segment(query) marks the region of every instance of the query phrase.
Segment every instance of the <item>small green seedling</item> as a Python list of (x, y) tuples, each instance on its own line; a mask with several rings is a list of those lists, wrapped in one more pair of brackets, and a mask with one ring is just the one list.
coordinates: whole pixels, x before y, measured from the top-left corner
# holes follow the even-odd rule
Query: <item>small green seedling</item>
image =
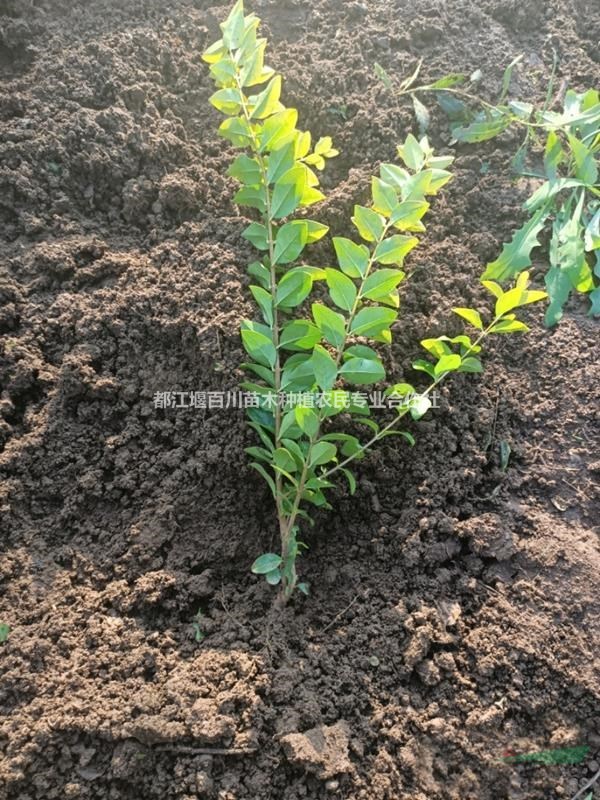
[(484, 277), (505, 282), (531, 266), (531, 251), (540, 245), (539, 236), (548, 228), (551, 234), (548, 252), (549, 267), (544, 280), (550, 301), (546, 314), (546, 324), (551, 327), (561, 319), (564, 306), (573, 291), (588, 294), (590, 299), (590, 315), (600, 315), (600, 189), (598, 163), (600, 151), (600, 98), (596, 88), (579, 94), (567, 89), (562, 112), (551, 111), (554, 69), (543, 105), (538, 108), (531, 103), (508, 99), (513, 70), (522, 58), (517, 56), (505, 70), (498, 103), (490, 103), (469, 91), (475, 77), (453, 72), (429, 84), (416, 85), (422, 61), (410, 77), (397, 86), (379, 64), (374, 71), (387, 89), (399, 97), (410, 95), (421, 131), (426, 132), (431, 117), (421, 98), (432, 93), (449, 119), (454, 143), (478, 143), (494, 138), (513, 126), (521, 127), (525, 132), (523, 141), (512, 161), (514, 172), (542, 181), (523, 206), (529, 216), (525, 223), (504, 246), (498, 258), (487, 265)]
[(201, 626), (202, 624), (202, 617), (203, 615), (200, 609), (196, 614), (192, 623), (192, 627), (194, 631), (194, 637), (197, 643), (201, 643), (204, 639), (206, 635), (202, 630)]
[(500, 468), (502, 472), (506, 472), (509, 463), (512, 450), (510, 444), (505, 440), (501, 440), (499, 444), (500, 458)]
[[(252, 570), (280, 589), (280, 601), (285, 604), (296, 588), (307, 594), (308, 586), (297, 577), (297, 559), (305, 545), (299, 538), (301, 520), (313, 524), (308, 508), (331, 509), (326, 493), (335, 486), (332, 478), (344, 475), (353, 494), (357, 481), (349, 466), (383, 438), (399, 434), (411, 444), (415, 442), (410, 432), (398, 429), (398, 422), (408, 415), (417, 420), (431, 408), (430, 393), (452, 372), (481, 372), (481, 342), (490, 333), (512, 333), (528, 329), (513, 313), (519, 307), (546, 297), (544, 292), (527, 290), (528, 274), (521, 272), (514, 287), (505, 292), (495, 281), (483, 282), (495, 299), (495, 310), (485, 322), (477, 310), (461, 307), (453, 310), (477, 331), (473, 340), (466, 334), (425, 339), (422, 343), (428, 357), (416, 361), (412, 367), (429, 378), (427, 388), (418, 391), (406, 381), (388, 386), (386, 395), (394, 398), (395, 416), (384, 426), (371, 419), (364, 389), (384, 382), (386, 373), (377, 345), (389, 346), (399, 315), (399, 288), (405, 279), (403, 261), (419, 243), (429, 205), (427, 198), (436, 194), (451, 178), (451, 157), (435, 155), (426, 138), (409, 137), (397, 152), (404, 166), (385, 162), (371, 181), (370, 203), (353, 207), (354, 238), (339, 236), (332, 238), (336, 266), (314, 267), (300, 260), (306, 248), (328, 234), (328, 227), (306, 216), (305, 210), (324, 199), (317, 174), (337, 152), (327, 135), (314, 143), (310, 132), (297, 129), (298, 113), (281, 102), (282, 78), (264, 63), (266, 41), (257, 37), (258, 18), (244, 15), (242, 0), (238, 0), (222, 28), (223, 36), (203, 54), (218, 89), (209, 102), (226, 117), (218, 133), (240, 151), (227, 173), (241, 184), (233, 200), (258, 215), (242, 234), (261, 254), (247, 269), (253, 281), (250, 288), (261, 318), (242, 321), (241, 338), (249, 359), (243, 366), (252, 378), (241, 386), (257, 399), (247, 413), (259, 443), (247, 449), (254, 469), (264, 478), (274, 498), (280, 533), (280, 552), (265, 553), (255, 560)], [(337, 415), (343, 415), (368, 433), (369, 439), (335, 429)], [(322, 287), (316, 300), (309, 302), (314, 286)]]
[(6, 642), (9, 636), (11, 630), (9, 625), (5, 623), (0, 623), (0, 644)]
[(577, 764), (582, 762), (586, 757), (590, 749), (588, 745), (575, 746), (575, 747), (555, 749), (522, 754), (506, 755), (501, 759), (506, 763), (536, 763), (549, 765), (552, 764)]

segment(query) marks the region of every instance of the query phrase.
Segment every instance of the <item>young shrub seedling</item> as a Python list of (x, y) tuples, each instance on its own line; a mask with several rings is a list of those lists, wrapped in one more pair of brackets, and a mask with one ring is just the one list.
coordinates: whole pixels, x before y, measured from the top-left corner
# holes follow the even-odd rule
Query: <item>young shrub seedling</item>
[[(600, 315), (600, 188), (598, 166), (600, 150), (600, 100), (598, 91), (594, 89), (578, 94), (572, 90), (566, 91), (562, 112), (552, 111), (553, 77), (550, 81), (543, 106), (539, 109), (530, 103), (507, 99), (513, 70), (522, 57), (517, 57), (505, 70), (500, 97), (495, 105), (486, 101), (464, 87), (477, 82), (481, 71), (470, 78), (458, 73), (447, 75), (429, 84), (417, 85), (421, 61), (412, 75), (397, 87), (381, 66), (376, 65), (376, 73), (385, 86), (398, 97), (411, 96), (420, 127), (424, 132), (429, 124), (429, 112), (420, 98), (432, 93), (449, 118), (454, 142), (477, 143), (494, 138), (512, 126), (520, 126), (525, 132), (523, 141), (512, 161), (514, 172), (543, 181), (523, 206), (530, 217), (504, 246), (498, 258), (487, 265), (484, 278), (506, 281), (531, 265), (531, 251), (540, 245), (539, 235), (549, 227), (551, 234), (548, 254), (549, 264), (545, 282), (550, 301), (546, 314), (546, 324), (551, 327), (562, 318), (564, 305), (573, 291), (590, 294), (590, 315)], [(533, 153), (533, 168), (526, 165), (529, 153)]]
[[(295, 563), (303, 545), (299, 538), (299, 522), (312, 522), (307, 507), (330, 509), (326, 495), (337, 472), (344, 475), (353, 493), (357, 483), (348, 466), (384, 437), (398, 434), (413, 442), (412, 434), (397, 429), (398, 421), (408, 414), (417, 420), (429, 409), (431, 392), (451, 372), (481, 372), (478, 354), (487, 334), (527, 330), (526, 326), (515, 318), (514, 309), (547, 295), (527, 289), (527, 272), (520, 275), (514, 288), (506, 292), (492, 280), (484, 283), (496, 299), (495, 311), (487, 325), (475, 309), (454, 309), (478, 331), (474, 341), (467, 335), (423, 340), (422, 344), (430, 358), (416, 360), (414, 368), (429, 375), (429, 386), (419, 393), (408, 382), (391, 385), (385, 393), (395, 398), (396, 416), (382, 427), (372, 419), (364, 396), (350, 387), (368, 387), (386, 380), (382, 359), (372, 345), (392, 343), (391, 326), (397, 321), (403, 260), (418, 245), (428, 201), (452, 176), (447, 170), (453, 158), (436, 156), (425, 138), (418, 142), (411, 135), (397, 151), (405, 166), (383, 163), (378, 176), (372, 178), (370, 205), (355, 205), (352, 221), (360, 241), (344, 237), (333, 237), (337, 266), (321, 269), (298, 262), (306, 246), (326, 235), (327, 227), (304, 216), (292, 217), (323, 198), (316, 173), (336, 153), (328, 136), (313, 145), (310, 133), (297, 130), (297, 111), (281, 105), (281, 77), (264, 65), (265, 39), (257, 39), (258, 18), (245, 15), (239, 0), (222, 26), (223, 36), (203, 56), (218, 87), (210, 102), (227, 117), (218, 131), (241, 152), (228, 171), (241, 185), (234, 198), (237, 204), (255, 209), (259, 217), (242, 233), (262, 254), (247, 268), (255, 282), (250, 288), (262, 319), (242, 321), (241, 338), (250, 360), (242, 366), (254, 378), (241, 386), (256, 397), (256, 406), (248, 409), (249, 420), (261, 443), (246, 450), (273, 495), (279, 524), (281, 552), (263, 554), (253, 563), (253, 573), (264, 575), (269, 584), (280, 586), (280, 602), (286, 602), (297, 588), (307, 593), (307, 584), (299, 582)], [(337, 432), (331, 424), (340, 413), (351, 417), (371, 433), (366, 443), (353, 434)], [(318, 299), (308, 304), (314, 283), (323, 285)]]

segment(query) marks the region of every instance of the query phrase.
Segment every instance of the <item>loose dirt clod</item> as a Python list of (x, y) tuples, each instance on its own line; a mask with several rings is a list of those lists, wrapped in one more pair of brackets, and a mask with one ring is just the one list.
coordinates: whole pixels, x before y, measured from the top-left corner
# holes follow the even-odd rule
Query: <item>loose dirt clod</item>
[(281, 742), (287, 759), (295, 766), (300, 767), (322, 779), (332, 778), (334, 776), (349, 772), (352, 768), (348, 755), (350, 728), (346, 722), (341, 721), (331, 726), (319, 726), (302, 733), (293, 733), (282, 737)]

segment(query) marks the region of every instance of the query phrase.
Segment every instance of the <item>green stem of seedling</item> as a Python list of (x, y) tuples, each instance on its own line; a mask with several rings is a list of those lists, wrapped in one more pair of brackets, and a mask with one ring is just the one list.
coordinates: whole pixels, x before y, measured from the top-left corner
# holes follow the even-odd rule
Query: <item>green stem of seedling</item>
[[(242, 111), (252, 134), (252, 149), (260, 170), (265, 204), (263, 219), (267, 232), (270, 275), (270, 287), (273, 322), (272, 327), (275, 352), (274, 377), (274, 391), (277, 399), (281, 391), (281, 363), (279, 345), (279, 317), (276, 299), (277, 285), (277, 278), (274, 260), (275, 234), (271, 208), (271, 198), (265, 161), (260, 151), (260, 145), (253, 131), (251, 117), (243, 90), (239, 70), (236, 66), (235, 76), (236, 84), (240, 94)], [(292, 524), (284, 512), (282, 500), (283, 494), (282, 474), (276, 471), (275, 478), (276, 494), (275, 498), (280, 534), (283, 561), (287, 564), (291, 559), (290, 546), (292, 542)], [(274, 415), (275, 431), (274, 438), (275, 448), (279, 447), (281, 436), (281, 406), (277, 401)], [(295, 570), (292, 565), (291, 581), (286, 576), (282, 576), (282, 594), (287, 599), (293, 591), (296, 583)], [(233, 60), (233, 54), (229, 51)]]
[(402, 90), (396, 90), (395, 94), (399, 97), (409, 95), (421, 92), (444, 92), (456, 95), (470, 101), (478, 104), (486, 109), (500, 114), (508, 118), (511, 123), (519, 124), (528, 128), (537, 128), (548, 129), (548, 123), (540, 122), (533, 122), (524, 119), (518, 116), (507, 112), (506, 108), (490, 103), (475, 95), (460, 89), (449, 87), (442, 88), (429, 84)]
[[(352, 308), (345, 322), (345, 332), (343, 340), (337, 349), (335, 362), (338, 368), (350, 334), (351, 325), (357, 312), (365, 283), (375, 262), (374, 255), (378, 245), (383, 241), (392, 224), (388, 220), (374, 245), (363, 277)], [(297, 518), (309, 468), (314, 442), (318, 440), (323, 419), (321, 412), (319, 418), (319, 426), (316, 433), (311, 439), (296, 492), (294, 498), (291, 512), (287, 520), (287, 526), (283, 538), (288, 542), (291, 538), (291, 533)], [(292, 586), (289, 582), (282, 586), (282, 599), (284, 604), (294, 591), (297, 580), (294, 569), (295, 582)], [(285, 554), (282, 554), (284, 558), (285, 563)]]

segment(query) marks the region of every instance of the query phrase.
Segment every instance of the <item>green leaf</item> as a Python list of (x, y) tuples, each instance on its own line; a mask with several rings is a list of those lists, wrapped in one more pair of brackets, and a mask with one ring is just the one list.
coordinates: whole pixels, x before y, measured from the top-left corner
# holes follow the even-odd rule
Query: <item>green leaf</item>
[(286, 324), (283, 328), (280, 340), (280, 347), (284, 349), (293, 350), (312, 350), (321, 338), (321, 332), (313, 323), (303, 320), (296, 320)]
[(508, 104), (510, 111), (517, 117), (522, 120), (529, 120), (534, 110), (534, 106), (530, 103), (519, 101), (510, 101)]
[(240, 81), (244, 87), (248, 87), (263, 83), (267, 80), (271, 78), (274, 72), (271, 68), (264, 66), (264, 56), (266, 44), (266, 38), (258, 42), (247, 61), (242, 68), (240, 75)]
[[(275, 483), (270, 475), (266, 471), (262, 465), (257, 462), (252, 462), (250, 466), (260, 473), (267, 483), (269, 487), (274, 498), (278, 497), (277, 496), (277, 491)], [(256, 411), (259, 409), (251, 409)]]
[(403, 160), (407, 167), (415, 173), (421, 170), (425, 161), (425, 155), (418, 141), (411, 133), (406, 138), (405, 143), (397, 148), (399, 157)]
[(262, 214), (265, 210), (265, 198), (262, 190), (258, 187), (252, 187), (244, 186), (235, 193), (233, 199), (236, 204), (247, 206), (258, 209)]
[(280, 569), (275, 569), (265, 574), (265, 577), (268, 584), (273, 586), (277, 585), (281, 582), (282, 574)]
[[(396, 164), (388, 163), (383, 163), (380, 167), (380, 175), (383, 182), (389, 186), (392, 187), (396, 194), (398, 194), (402, 192), (406, 183), (411, 177), (407, 171)], [(394, 203), (392, 207), (396, 207)], [(390, 200), (392, 199), (390, 194)]]
[(244, 11), (243, 0), (237, 0), (230, 12), (226, 20), (220, 26), (223, 33), (223, 42), (226, 47), (233, 50), (239, 46), (244, 32)]
[(419, 201), (404, 201), (395, 206), (390, 217), (390, 223), (399, 230), (416, 231), (424, 231), (424, 226), (420, 221), (429, 208), (429, 203), (424, 200)]
[(279, 101), (281, 90), (281, 84), (282, 80), (280, 75), (276, 75), (262, 92), (255, 96), (250, 97), (249, 100), (252, 110), (250, 114), (250, 119), (264, 119), (270, 116), (281, 108)]
[(382, 363), (378, 360), (352, 357), (345, 362), (340, 370), (340, 374), (347, 382), (358, 385), (375, 383), (385, 378), (385, 372)]
[(433, 168), (424, 172), (424, 174), (429, 174), (429, 184), (425, 191), (426, 194), (436, 195), (440, 188), (442, 188), (446, 183), (452, 179), (453, 175), (448, 170)]
[(334, 444), (324, 441), (319, 441), (311, 449), (309, 466), (313, 467), (327, 463), (334, 459), (336, 457), (337, 449)]
[(412, 74), (401, 83), (399, 87), (399, 91), (402, 92), (411, 87), (415, 82), (420, 72), (423, 61), (422, 57), (418, 62), (416, 67)]
[(582, 142), (574, 136), (570, 135), (568, 137), (570, 147), (576, 164), (575, 174), (577, 178), (588, 185), (592, 185), (596, 183), (598, 179), (598, 169), (593, 152)]
[(379, 178), (373, 176), (371, 185), (372, 187), (373, 209), (388, 218), (398, 202), (398, 198), (396, 192), (392, 186)]
[(502, 319), (490, 329), (490, 333), (503, 333), (526, 332), (530, 329), (522, 322), (515, 319)]
[(266, 446), (273, 450), (274, 448), (268, 437), (268, 433), (275, 434), (275, 418), (273, 412), (260, 408), (247, 408), (247, 414), (251, 421), (249, 425), (258, 432)]
[(409, 432), (407, 431), (395, 431), (394, 433), (403, 437), (409, 444), (412, 448), (415, 444), (415, 439), (413, 435)]
[(310, 438), (316, 437), (320, 424), (317, 414), (310, 408), (302, 406), (295, 406), (294, 413), (296, 422), (302, 431)]
[(257, 249), (264, 251), (268, 250), (269, 247), (267, 239), (267, 230), (265, 225), (257, 222), (252, 222), (243, 232), (241, 236), (251, 242)]
[(274, 367), (276, 359), (276, 351), (272, 340), (262, 333), (249, 329), (242, 329), (241, 334), (242, 340), (245, 348), (251, 357), (259, 363), (270, 367)]
[(275, 243), (273, 262), (275, 264), (285, 264), (295, 260), (302, 251), (308, 239), (308, 227), (305, 221), (293, 221), (285, 224), (278, 230)]
[(260, 308), (266, 323), (271, 327), (273, 326), (273, 319), (272, 296), (270, 292), (259, 286), (251, 285), (250, 290), (255, 300)]
[(466, 373), (479, 373), (483, 372), (483, 368), (480, 359), (473, 357), (469, 356), (467, 357), (463, 357), (461, 365), (458, 371)]
[[(434, 170), (426, 169), (408, 177), (404, 184), (401, 195), (403, 201), (410, 201), (414, 202), (424, 200), (424, 195), (433, 193), (431, 185)], [(451, 173), (444, 173), (449, 177)]]
[(326, 156), (333, 151), (333, 144), (331, 136), (326, 136), (320, 138), (316, 143), (314, 149), (314, 153), (322, 156)]
[(455, 122), (459, 121), (464, 122), (470, 119), (472, 115), (470, 109), (464, 101), (452, 94), (441, 91), (436, 94), (436, 98), (441, 108), (448, 117), (451, 122)]
[(431, 86), (432, 89), (441, 89), (450, 88), (465, 83), (467, 79), (466, 75), (461, 73), (451, 73), (435, 81)]
[(207, 63), (211, 64), (218, 63), (221, 59), (225, 57), (227, 53), (227, 49), (224, 45), (222, 39), (217, 41), (207, 48), (207, 50), (203, 52), (201, 58)]
[(242, 96), (238, 88), (225, 88), (217, 91), (208, 100), (216, 109), (229, 116), (235, 116), (240, 112), (242, 105)]
[(329, 229), (329, 227), (323, 224), (310, 220), (303, 220), (307, 227), (307, 242), (308, 244), (316, 242), (325, 236)]
[(282, 559), (280, 555), (273, 553), (265, 553), (257, 558), (252, 565), (251, 569), (252, 573), (261, 575), (266, 574), (278, 568), (282, 563)]
[[(297, 427), (295, 416), (295, 408), (292, 408), (283, 414), (280, 427), (280, 434), (282, 442), (288, 441), (293, 438), (294, 439), (300, 438), (302, 431)], [(282, 382), (282, 389), (288, 387), (284, 387)]]
[(337, 367), (336, 363), (324, 347), (320, 345), (316, 345), (313, 352), (312, 361), (313, 370), (319, 387), (325, 391), (332, 389), (337, 377)]
[(357, 290), (353, 282), (346, 275), (335, 269), (328, 268), (325, 270), (327, 283), (332, 300), (339, 307), (347, 311), (352, 311), (357, 295)]
[(531, 195), (523, 205), (524, 210), (534, 212), (562, 191), (569, 188), (586, 187), (580, 180), (573, 178), (560, 178), (545, 182)]
[(545, 283), (550, 301), (545, 317), (545, 322), (546, 326), (551, 327), (561, 320), (563, 313), (563, 308), (569, 297), (573, 287), (568, 272), (555, 266), (549, 269), (545, 277)]
[(306, 173), (304, 167), (298, 166), (289, 170), (277, 180), (271, 200), (271, 214), (274, 219), (278, 219), (287, 216), (297, 209), (303, 197), (306, 186)]
[(455, 307), (451, 310), (479, 330), (484, 330), (484, 325), (479, 312), (473, 309), (462, 307)]
[(502, 86), (502, 91), (499, 99), (499, 103), (502, 103), (506, 97), (508, 93), (512, 76), (513, 69), (523, 58), (523, 53), (514, 58), (509, 64), (506, 68), (503, 75)]
[(529, 291), (518, 286), (507, 291), (497, 301), (495, 307), (495, 313), (497, 317), (505, 314), (515, 308), (538, 301), (547, 297), (547, 293), (540, 291)]
[[(384, 227), (384, 218), (372, 209), (355, 204), (352, 220), (362, 238), (369, 242), (377, 241), (383, 233)], [(359, 277), (355, 275), (352, 277)]]
[(587, 224), (584, 235), (584, 249), (589, 252), (600, 249), (600, 207), (599, 207)]
[(430, 353), (437, 358), (441, 357), (443, 355), (452, 353), (448, 343), (449, 341), (448, 337), (443, 336), (443, 337), (423, 339), (420, 344)]
[(444, 355), (439, 359), (434, 368), (434, 374), (436, 378), (445, 373), (457, 370), (461, 365), (462, 361), (460, 355), (454, 354), (447, 354), (449, 355)]
[(270, 289), (270, 271), (261, 263), (257, 261), (248, 265), (248, 274), (256, 278), (265, 289)]
[(273, 150), (268, 156), (267, 177), (267, 181), (271, 184), (277, 181), (287, 172), (294, 167), (295, 159), (295, 142), (293, 140)]
[(353, 357), (375, 360), (379, 359), (378, 353), (372, 348), (366, 345), (360, 344), (354, 344), (346, 349), (343, 356), (345, 361)]
[(296, 463), (297, 470), (292, 471), (302, 470), (304, 463), (304, 453), (299, 444), (291, 439), (287, 438), (283, 438), (281, 441), (283, 446), (290, 452), (294, 459)]
[(232, 163), (227, 171), (228, 175), (235, 178), (242, 183), (249, 186), (258, 186), (261, 182), (261, 173), (259, 165), (255, 158), (251, 158), (245, 154), (239, 154)]
[(351, 332), (358, 336), (372, 337), (377, 336), (384, 330), (388, 328), (397, 318), (397, 314), (394, 310), (378, 307), (367, 307), (359, 311), (354, 318), (351, 325)]
[(415, 390), (413, 386), (407, 383), (400, 383), (389, 386), (385, 391), (385, 396), (405, 397), (407, 395), (411, 395), (415, 393)]
[(375, 260), (383, 264), (402, 264), (405, 256), (417, 245), (419, 240), (415, 237), (411, 237), (400, 234), (395, 234), (381, 242), (377, 247), (374, 254)]
[(272, 459), (269, 451), (264, 448), (258, 447), (248, 447), (244, 449), (246, 453), (254, 458), (257, 458), (270, 464)]
[(431, 400), (426, 395), (419, 395), (411, 399), (410, 406), (410, 414), (414, 420), (418, 420), (426, 414), (431, 407)]
[(377, 78), (382, 82), (386, 89), (392, 92), (393, 88), (392, 82), (388, 74), (382, 66), (378, 62), (374, 62), (374, 71)]
[(415, 94), (411, 95), (415, 115), (419, 128), (420, 135), (424, 135), (427, 131), (429, 127), (431, 119), (430, 113), (426, 106), (421, 102)]
[(283, 391), (293, 392), (296, 391), (309, 391), (314, 385), (315, 379), (309, 354), (299, 352), (286, 359), (281, 382)]
[(452, 133), (455, 140), (461, 142), (473, 143), (485, 141), (494, 138), (504, 131), (509, 125), (511, 120), (510, 115), (500, 112), (492, 112), (487, 115), (484, 113), (478, 116), (475, 120), (464, 126), (457, 126), (452, 128)]
[(481, 280), (482, 285), (491, 293), (497, 298), (501, 297), (504, 293), (502, 287), (498, 284), (493, 281), (485, 280)]
[(296, 109), (286, 109), (273, 115), (266, 120), (259, 135), (260, 147), (260, 153), (269, 152), (281, 147), (294, 139), (296, 122), (297, 124), (298, 113)]
[(551, 130), (548, 134), (544, 152), (544, 164), (545, 172), (551, 180), (556, 179), (558, 172), (558, 168), (561, 162), (564, 158), (564, 153), (560, 139), (555, 132)]
[(297, 469), (297, 464), (291, 453), (283, 447), (277, 447), (273, 453), (273, 460), (275, 465), (288, 472), (295, 472)]
[(352, 472), (346, 468), (341, 468), (341, 472), (344, 474), (348, 481), (351, 496), (355, 494), (357, 486), (356, 480)]
[(11, 628), (8, 624), (4, 623), (0, 623), (0, 643), (6, 642), (9, 636)]
[(548, 211), (542, 208), (520, 229), (515, 233), (510, 243), (504, 244), (501, 254), (496, 260), (487, 264), (483, 277), (485, 279), (490, 278), (500, 280), (505, 280), (522, 271), (531, 265), (530, 253), (533, 248), (539, 246), (538, 236), (544, 226)]
[(223, 138), (230, 142), (237, 147), (249, 147), (252, 142), (252, 132), (249, 124), (245, 118), (239, 117), (225, 119), (218, 128), (218, 134)]
[(309, 275), (301, 268), (297, 268), (289, 271), (283, 276), (278, 285), (276, 293), (276, 299), (277, 305), (286, 308), (291, 308), (296, 306), (303, 302), (310, 293), (312, 286), (312, 281)]
[(370, 260), (370, 256), (368, 248), (364, 245), (357, 245), (349, 239), (342, 237), (334, 237), (333, 242), (339, 265), (342, 271), (351, 278), (355, 278), (364, 277), (368, 268)]
[(392, 292), (405, 277), (405, 273), (400, 270), (382, 268), (370, 274), (364, 283), (362, 291), (362, 296), (375, 301), (384, 298)]
[(434, 366), (429, 362), (423, 359), (418, 359), (413, 362), (412, 366), (415, 370), (420, 371), (427, 373), (430, 377), (435, 378)]
[(324, 337), (329, 343), (338, 348), (343, 346), (345, 339), (345, 321), (343, 316), (323, 305), (316, 303), (312, 304), (312, 311), (315, 322), (320, 329)]

